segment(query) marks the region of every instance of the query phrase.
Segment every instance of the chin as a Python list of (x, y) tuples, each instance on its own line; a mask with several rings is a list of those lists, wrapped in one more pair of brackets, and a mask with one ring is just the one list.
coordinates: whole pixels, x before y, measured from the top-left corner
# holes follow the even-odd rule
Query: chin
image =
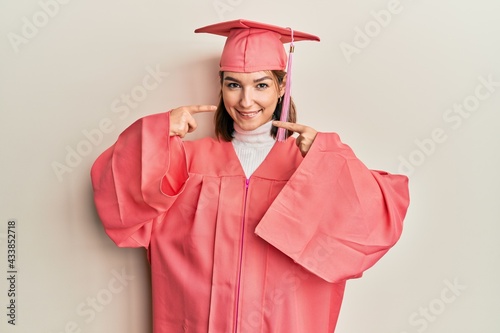
[(261, 123), (257, 123), (243, 122), (244, 123), (239, 122), (238, 124), (240, 128), (246, 131), (249, 131), (254, 130), (261, 126), (262, 125)]

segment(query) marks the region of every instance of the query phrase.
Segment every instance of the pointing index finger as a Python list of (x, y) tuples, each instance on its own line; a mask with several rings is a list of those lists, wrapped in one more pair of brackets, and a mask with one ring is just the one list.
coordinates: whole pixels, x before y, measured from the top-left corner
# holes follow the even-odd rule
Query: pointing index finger
[(217, 110), (217, 106), (213, 105), (192, 105), (194, 106), (190, 106), (186, 107), (188, 112), (191, 114), (194, 114), (204, 112), (213, 112)]
[(295, 132), (301, 134), (306, 131), (307, 127), (307, 126), (295, 123), (278, 121), (273, 121), (273, 125), (277, 127), (279, 127)]

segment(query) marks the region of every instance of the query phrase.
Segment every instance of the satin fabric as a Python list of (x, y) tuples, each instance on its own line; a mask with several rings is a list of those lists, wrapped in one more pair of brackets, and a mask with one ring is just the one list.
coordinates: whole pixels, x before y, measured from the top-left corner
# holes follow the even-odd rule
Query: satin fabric
[(191, 142), (168, 136), (169, 112), (145, 117), (137, 121), (122, 133), (115, 144), (104, 152), (96, 161), (91, 172), (96, 206), (107, 233), (119, 247), (146, 247), (151, 265), (153, 296), (154, 333), (192, 332), (197, 333), (278, 333), (333, 333), (337, 321), (347, 279), (359, 277), (391, 248), (400, 237), (403, 219), (409, 203), (407, 177), (367, 169), (335, 133), (319, 133), (306, 158), (302, 157), (292, 137), (282, 143), (276, 143), (264, 161), (248, 180), (245, 176), (231, 143), (207, 138)]

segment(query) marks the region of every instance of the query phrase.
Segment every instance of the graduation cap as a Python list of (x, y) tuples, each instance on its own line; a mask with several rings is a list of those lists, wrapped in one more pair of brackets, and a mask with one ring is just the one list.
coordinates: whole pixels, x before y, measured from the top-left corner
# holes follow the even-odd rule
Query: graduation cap
[[(242, 72), (246, 73), (267, 70), (287, 70), (287, 76), (285, 94), (283, 101), (283, 107), (280, 120), (286, 122), (290, 103), (292, 56), (294, 49), (294, 42), (303, 40), (320, 41), (319, 37), (306, 33), (282, 27), (241, 19), (214, 24), (194, 30), (197, 33), (209, 33), (227, 37), (220, 61), (220, 71)], [(285, 140), (285, 129), (279, 128), (277, 138), (280, 142)], [(287, 66), (287, 56), (284, 48), (283, 43), (291, 43)]]

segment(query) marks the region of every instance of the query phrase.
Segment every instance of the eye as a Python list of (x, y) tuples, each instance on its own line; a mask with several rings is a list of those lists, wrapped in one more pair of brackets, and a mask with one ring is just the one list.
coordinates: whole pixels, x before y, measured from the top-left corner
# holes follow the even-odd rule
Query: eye
[(226, 85), (226, 86), (231, 89), (236, 89), (240, 87), (241, 86), (237, 83), (231, 82)]
[(259, 83), (257, 86), (257, 88), (262, 90), (265, 89), (269, 87), (269, 85), (265, 83)]

